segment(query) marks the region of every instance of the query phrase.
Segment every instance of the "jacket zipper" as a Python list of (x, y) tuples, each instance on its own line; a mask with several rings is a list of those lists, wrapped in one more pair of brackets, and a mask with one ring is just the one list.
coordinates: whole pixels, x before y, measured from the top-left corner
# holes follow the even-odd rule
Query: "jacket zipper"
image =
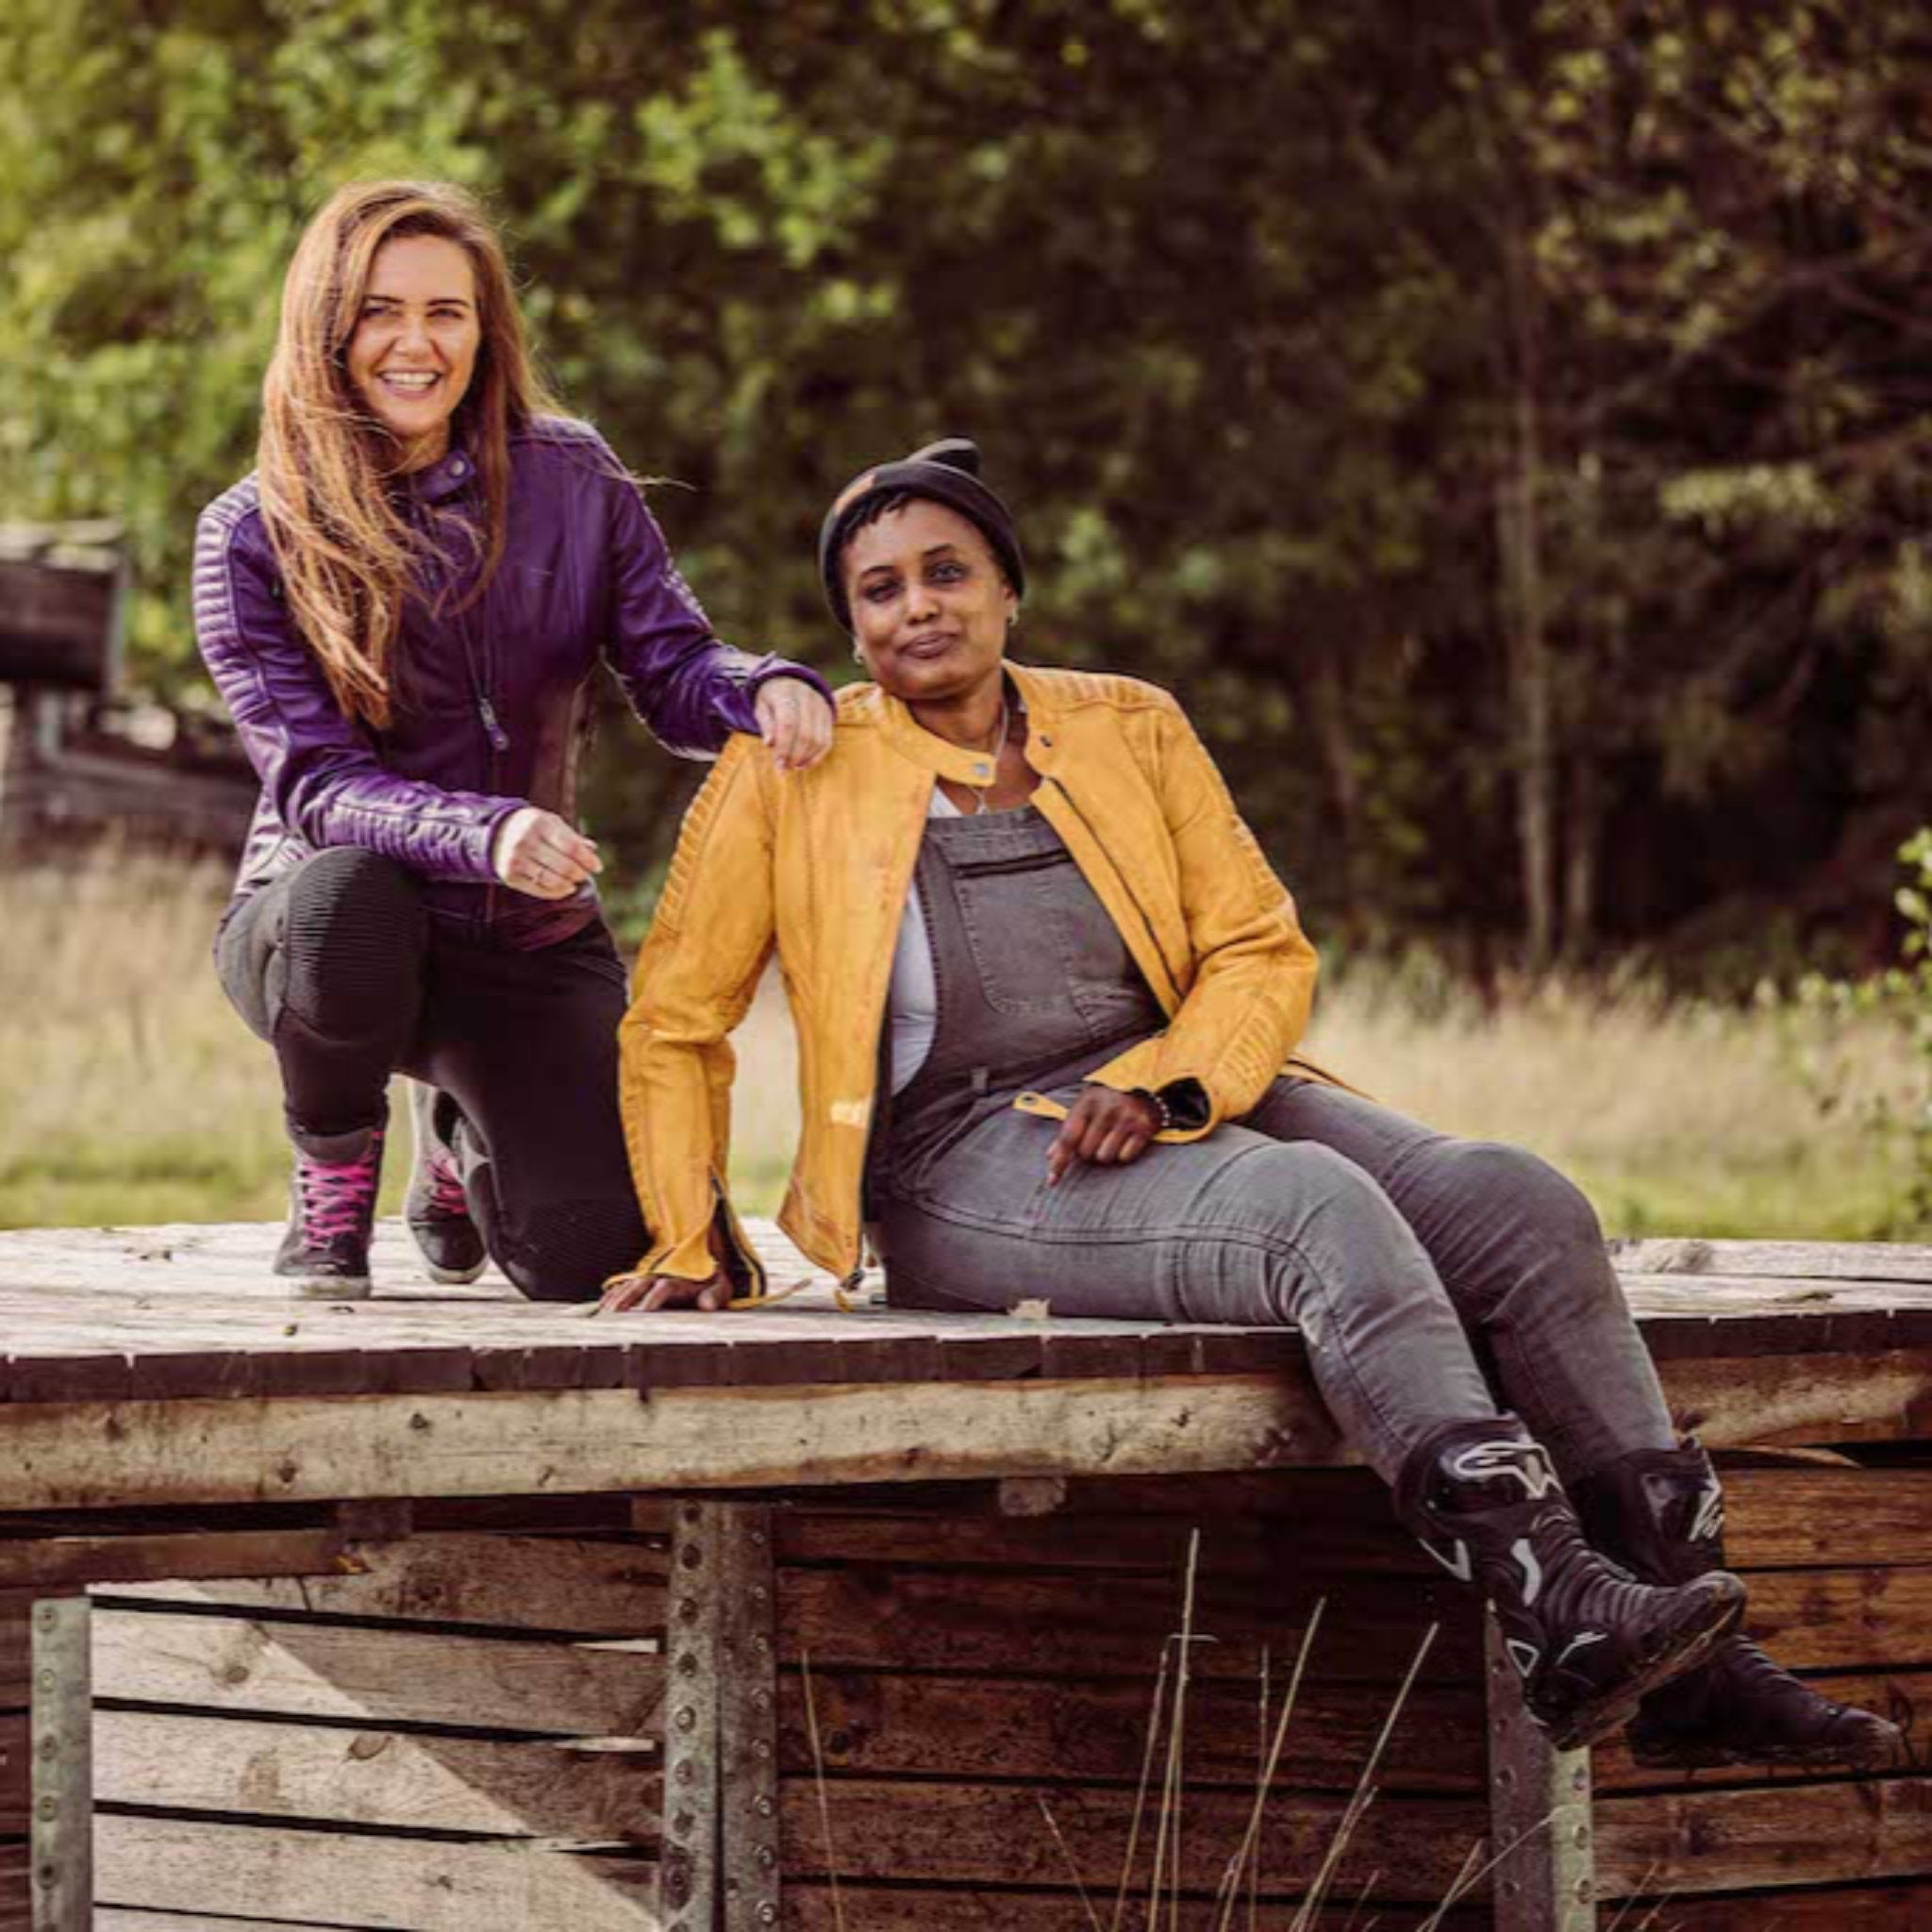
[[(495, 796), (500, 783), (499, 758), (511, 744), (496, 712), (487, 687), (486, 672), (479, 672), (466, 608), (454, 612), (459, 646), (474, 700), (489, 749), (487, 791)], [(434, 597), (430, 608), (434, 614), (442, 593), (454, 589), (454, 574), (440, 540), (431, 543)], [(494, 926), (497, 882), (492, 862), (486, 891), (483, 927), (486, 934)], [(431, 536), (431, 525), (412, 491), (408, 500), (408, 522), (420, 536)]]
[[(872, 1057), (874, 1074), (874, 1091), (872, 1096), (860, 1164), (858, 1256), (857, 1264), (839, 1284), (841, 1294), (856, 1294), (862, 1281), (866, 1257), (865, 1188), (870, 1170), (872, 1149), (881, 1112), (881, 1091), (889, 1107), (891, 1098), (891, 1058), (886, 1037), (891, 1025), (891, 962), (896, 951), (896, 939), (893, 950), (889, 952), (885, 981), (881, 992)], [(903, 909), (906, 895), (915, 892), (920, 846), (915, 846), (913, 864), (899, 902)], [(926, 925), (929, 950), (937, 951), (931, 948), (930, 916), (921, 896), (920, 912)], [(808, 867), (805, 874), (809, 887), (812, 869)], [(923, 846), (924, 832), (923, 820), (920, 842)]]

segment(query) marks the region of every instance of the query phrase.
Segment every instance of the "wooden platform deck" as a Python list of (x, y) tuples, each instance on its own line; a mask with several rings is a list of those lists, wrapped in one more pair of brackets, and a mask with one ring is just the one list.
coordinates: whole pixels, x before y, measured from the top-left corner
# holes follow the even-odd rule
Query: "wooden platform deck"
[[(835, 1309), (829, 1289), (769, 1226), (758, 1233), (776, 1284), (807, 1284), (787, 1303), (726, 1316), (591, 1317), (585, 1308), (525, 1304), (491, 1275), (464, 1291), (427, 1283), (393, 1225), (377, 1243), (378, 1296), (365, 1303), (293, 1303), (267, 1271), (273, 1230), (238, 1226), (0, 1234), (0, 1511), (189, 1503), (776, 1486), (970, 1476), (1181, 1473), (1328, 1464), (1348, 1460), (1316, 1395), (1297, 1336), (1276, 1331)], [(1899, 1441), (1932, 1435), (1932, 1250), (1649, 1241), (1620, 1249), (1618, 1265), (1675, 1408), (1714, 1446)]]
[[(1241, 1925), (1288, 1932), (1419, 1642), (1436, 1629), (1319, 1928), (1421, 1925), (1480, 1839), (1508, 1849), (1443, 1925), (1902, 1932), (1932, 1925), (1932, 1778), (1646, 1774), (1617, 1747), (1562, 1759), (1509, 1738), (1510, 1686), (1486, 1673), (1481, 1617), (1395, 1533), (1374, 1478), (1347, 1465), (1291, 1334), (840, 1309), (771, 1229), (758, 1231), (776, 1281), (808, 1285), (769, 1310), (613, 1320), (522, 1303), (491, 1278), (457, 1291), (425, 1281), (396, 1227), (383, 1230), (374, 1301), (292, 1303), (267, 1273), (273, 1228), (0, 1232), (0, 1927), (166, 1932), (353, 1927), (373, 1932), (720, 1932), (1090, 1927), (1082, 1889), (1107, 1926), (1131, 1838), (1142, 1926), (1154, 1825), (1134, 1824), (1152, 1690), (1185, 1614), (1193, 1626), (1181, 1925), (1216, 1928), (1215, 1885), (1245, 1829), (1257, 1781), (1257, 1687), (1278, 1691), (1301, 1631), (1325, 1604)], [(1726, 1456), (1734, 1559), (1752, 1584), (1753, 1624), (1789, 1663), (1911, 1725), (1932, 1678), (1932, 1250), (1648, 1241), (1615, 1255), (1677, 1412)], [(1191, 1613), (1181, 1601), (1194, 1532), (1201, 1534)]]

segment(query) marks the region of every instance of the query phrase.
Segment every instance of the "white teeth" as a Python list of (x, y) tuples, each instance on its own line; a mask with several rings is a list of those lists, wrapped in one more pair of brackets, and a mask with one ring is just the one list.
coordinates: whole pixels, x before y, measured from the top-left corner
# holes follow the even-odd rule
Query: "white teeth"
[(417, 374), (406, 375), (391, 373), (381, 378), (388, 386), (414, 391), (423, 391), (433, 386), (440, 379), (432, 374)]

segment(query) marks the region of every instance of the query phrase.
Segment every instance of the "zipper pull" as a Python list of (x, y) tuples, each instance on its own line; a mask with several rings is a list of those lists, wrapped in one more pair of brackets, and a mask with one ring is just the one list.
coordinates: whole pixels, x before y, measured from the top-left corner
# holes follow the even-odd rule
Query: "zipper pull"
[(510, 741), (503, 728), (489, 696), (479, 691), (477, 695), (478, 710), (490, 742), (494, 750), (499, 754), (509, 750)]

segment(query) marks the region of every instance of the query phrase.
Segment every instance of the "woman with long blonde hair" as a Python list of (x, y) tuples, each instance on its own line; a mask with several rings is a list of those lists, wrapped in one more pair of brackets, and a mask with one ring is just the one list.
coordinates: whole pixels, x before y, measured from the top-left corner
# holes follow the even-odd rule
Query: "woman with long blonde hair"
[(593, 429), (558, 414), (533, 371), (504, 247), (475, 199), (448, 183), (382, 182), (344, 186), (310, 222), (287, 273), (277, 344), (265, 382), (258, 469), (202, 513), (193, 572), (197, 641), (263, 787), (215, 955), (225, 991), (279, 1060), (293, 1161), (291, 1218), (275, 1267), (303, 1293), (364, 1295), (391, 1074), (411, 1074), (416, 1159), (405, 1213), (436, 1279), (469, 1281), (491, 1257), (526, 1295), (584, 1297), (637, 1256), (644, 1237), (625, 1161), (615, 1100), (615, 1035), (625, 982), (591, 884), (602, 858), (574, 823), (575, 768), (595, 666), (608, 662), (642, 721), (682, 756), (714, 756), (735, 731), (761, 736), (780, 771), (811, 765), (830, 742), (829, 693), (810, 671), (721, 644), (678, 573), (633, 479)]

